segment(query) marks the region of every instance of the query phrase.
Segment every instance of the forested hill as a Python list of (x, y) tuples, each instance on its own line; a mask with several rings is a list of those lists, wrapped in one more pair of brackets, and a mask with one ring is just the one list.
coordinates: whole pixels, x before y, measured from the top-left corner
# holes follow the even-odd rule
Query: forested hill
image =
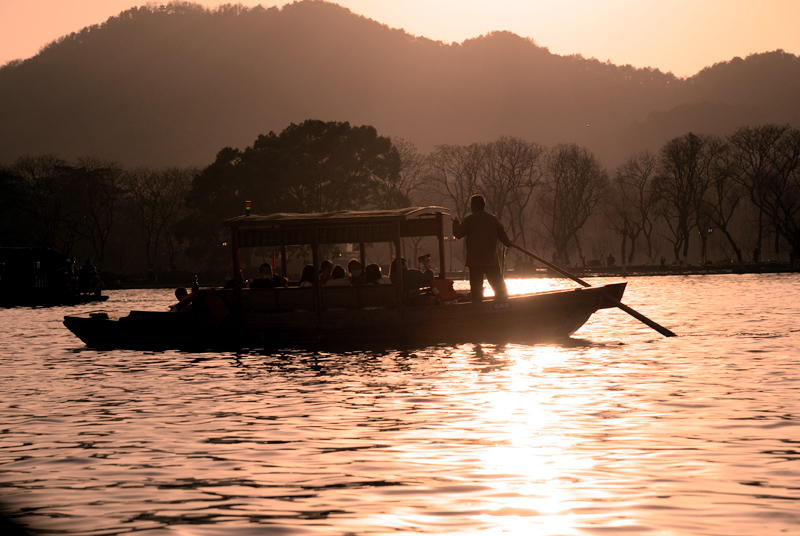
[(800, 126), (800, 58), (778, 51), (719, 63), (686, 80), (654, 69), (619, 66), (577, 56), (557, 56), (526, 38), (507, 32), (496, 32), (460, 43), (445, 44), (393, 29), (329, 2), (306, 0), (278, 8), (230, 6), (210, 11), (191, 3), (135, 8), (50, 44), (32, 59), (5, 64), (0, 73), (0, 164), (8, 164), (20, 155), (51, 153), (67, 159), (90, 155), (135, 166), (208, 165), (223, 146), (246, 147), (258, 136), (310, 118), (373, 125), (381, 135), (404, 138), (425, 152), (437, 145), (492, 141), (504, 134), (542, 143), (577, 142), (594, 151), (599, 159), (611, 166), (642, 148), (658, 149), (666, 140), (689, 132), (726, 134), (739, 126), (772, 122)]

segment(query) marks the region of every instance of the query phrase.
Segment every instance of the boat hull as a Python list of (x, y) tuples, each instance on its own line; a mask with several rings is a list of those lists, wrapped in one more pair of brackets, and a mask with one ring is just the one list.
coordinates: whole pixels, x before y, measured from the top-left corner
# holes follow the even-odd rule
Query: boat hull
[(231, 315), (220, 322), (196, 319), (192, 314), (133, 311), (126, 317), (113, 318), (101, 313), (65, 317), (63, 324), (90, 348), (153, 350), (176, 349), (193, 351), (212, 350), (265, 349), (295, 346), (312, 347), (417, 347), (439, 344), (497, 342), (537, 342), (563, 339), (573, 334), (599, 309), (611, 307), (622, 298), (626, 282), (607, 285), (513, 296), (506, 301), (489, 300), (479, 304), (464, 303), (412, 306), (401, 308), (375, 308), (347, 310), (261, 312)]

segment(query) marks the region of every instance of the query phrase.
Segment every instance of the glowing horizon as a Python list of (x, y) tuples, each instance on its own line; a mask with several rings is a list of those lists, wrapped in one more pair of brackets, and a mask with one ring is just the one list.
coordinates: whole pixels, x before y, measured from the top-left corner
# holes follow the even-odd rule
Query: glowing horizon
[[(358, 14), (394, 28), (401, 28), (411, 34), (447, 43), (462, 41), (496, 31), (509, 31), (532, 40), (556, 54), (565, 55), (576, 54), (620, 65), (630, 64), (636, 67), (653, 67), (680, 77), (692, 76), (705, 67), (737, 57), (780, 49), (800, 56), (800, 34), (792, 26), (800, 18), (800, 3), (793, 0), (772, 0), (766, 3), (755, 0), (678, 0), (668, 3), (645, 0), (607, 0), (603, 2), (588, 0), (339, 0), (334, 2)], [(144, 0), (4, 0), (0, 13), (0, 66), (12, 60), (32, 58), (44, 46), (61, 37), (107, 20), (130, 8), (145, 5)], [(284, 6), (287, 0), (271, 1), (244, 0), (241, 5)], [(204, 0), (195, 2), (213, 8), (224, 2), (218, 0)]]

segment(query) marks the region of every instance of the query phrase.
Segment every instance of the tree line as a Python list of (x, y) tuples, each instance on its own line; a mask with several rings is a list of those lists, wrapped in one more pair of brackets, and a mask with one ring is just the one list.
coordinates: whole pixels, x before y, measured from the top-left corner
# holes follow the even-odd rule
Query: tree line
[(0, 168), (0, 245), (7, 247), (44, 247), (83, 262), (83, 258), (91, 259), (100, 268), (124, 273), (131, 271), (177, 270), (184, 260), (180, 224), (185, 211), (184, 204), (196, 170), (189, 168), (148, 169), (144, 168), (125, 169), (117, 163), (89, 157), (70, 163), (51, 155), (19, 157), (12, 165)]
[[(226, 274), (230, 260), (221, 221), (244, 212), (245, 201), (251, 201), (255, 213), (377, 209), (434, 204), (448, 207), (456, 217), (465, 216), (471, 194), (484, 194), (488, 209), (502, 220), (514, 242), (571, 267), (618, 254), (620, 264), (655, 263), (665, 256), (669, 262), (692, 263), (719, 260), (741, 263), (787, 253), (794, 262), (800, 249), (800, 129), (773, 124), (740, 128), (727, 137), (688, 133), (665, 143), (658, 152), (637, 152), (615, 169), (607, 171), (589, 149), (571, 142), (550, 147), (513, 137), (502, 137), (493, 142), (439, 146), (425, 155), (408, 142), (379, 135), (374, 127), (310, 120), (259, 137), (246, 149), (222, 148), (212, 163), (203, 168), (126, 168), (116, 163), (88, 157), (70, 163), (50, 155), (23, 157), (0, 169), (0, 244), (4, 246), (41, 246), (78, 258), (88, 257), (104, 271), (154, 273), (184, 269)], [(455, 267), (463, 260), (457, 248)]]
[[(461, 217), (467, 212), (469, 196), (482, 192), (489, 207), (505, 224), (513, 241), (542, 252), (549, 251), (554, 260), (567, 266), (605, 259), (605, 254), (620, 254), (621, 264), (654, 263), (663, 260), (678, 263), (706, 263), (714, 260), (741, 263), (767, 257), (778, 259), (784, 250), (793, 263), (800, 248), (800, 129), (772, 124), (755, 127), (742, 127), (726, 137), (689, 133), (667, 141), (658, 152), (645, 151), (632, 155), (609, 173), (589, 150), (572, 142), (549, 147), (505, 136), (494, 142), (464, 146), (440, 146), (425, 158), (427, 169), (423, 174), (430, 192)], [(711, 259), (708, 246), (715, 233), (718, 258)]]

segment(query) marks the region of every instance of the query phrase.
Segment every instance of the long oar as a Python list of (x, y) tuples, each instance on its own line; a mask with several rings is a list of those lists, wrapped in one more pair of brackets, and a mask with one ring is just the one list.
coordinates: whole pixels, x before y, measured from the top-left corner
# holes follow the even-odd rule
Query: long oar
[[(606, 295), (604, 297), (618, 308), (667, 337), (673, 337), (677, 334), (668, 329), (651, 320), (613, 297)], [(592, 286), (590, 284), (564, 270), (557, 266), (530, 252), (515, 244), (511, 246), (568, 278), (586, 287)]]

